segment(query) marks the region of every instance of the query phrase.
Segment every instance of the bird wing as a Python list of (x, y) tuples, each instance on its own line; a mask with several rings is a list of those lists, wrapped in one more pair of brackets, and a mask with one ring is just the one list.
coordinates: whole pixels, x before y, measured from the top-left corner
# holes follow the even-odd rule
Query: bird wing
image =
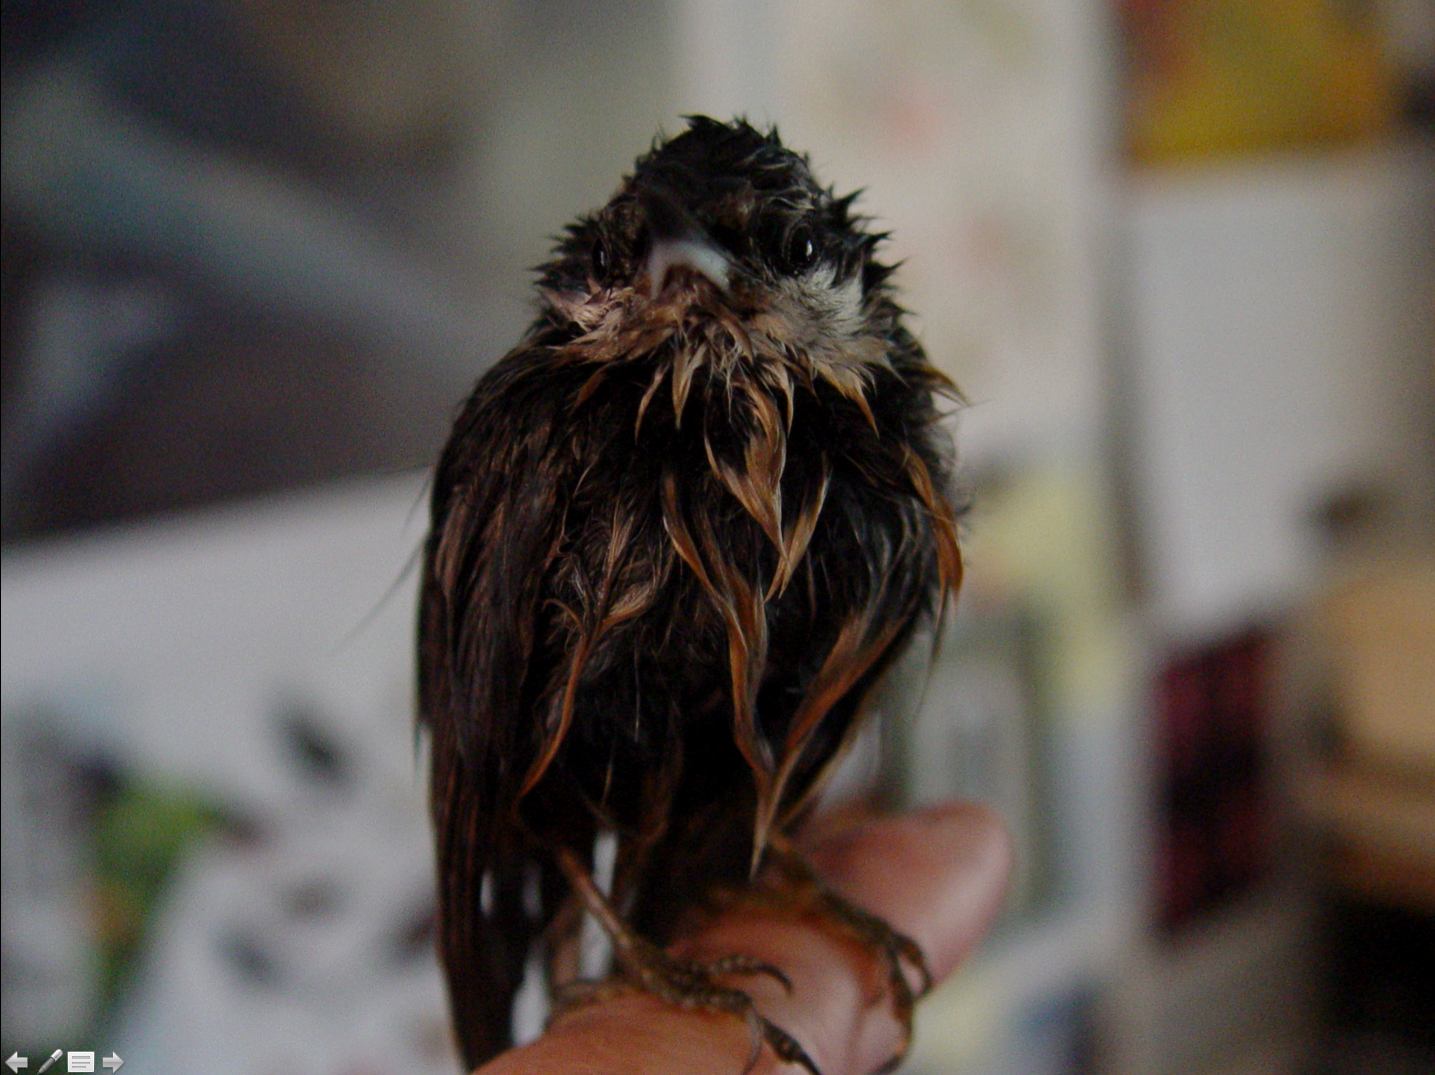
[(418, 681), (419, 719), (431, 735), (431, 811), (436, 834), (440, 949), (464, 1061), (470, 1068), (509, 1045), (512, 999), (521, 983), (531, 941), (551, 916), (555, 879), (543, 877), (515, 814), (525, 775), (545, 748), (542, 670), (531, 667), (553, 612), (543, 607), (543, 577), (562, 538), (566, 491), (577, 481), (571, 454), (555, 448), (565, 393), (534, 374), (539, 348), (515, 351), (480, 381), (464, 408), (436, 472), (419, 607)]

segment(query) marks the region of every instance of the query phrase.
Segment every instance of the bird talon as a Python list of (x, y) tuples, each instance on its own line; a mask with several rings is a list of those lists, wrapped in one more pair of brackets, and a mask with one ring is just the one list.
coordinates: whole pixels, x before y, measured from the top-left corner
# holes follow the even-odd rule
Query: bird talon
[(780, 984), (790, 996), (793, 991), (793, 985), (790, 978), (781, 969), (770, 963), (747, 955), (735, 954), (722, 957), (701, 965), (710, 975), (759, 975), (771, 978)]
[(894, 930), (891, 940), (892, 948), (887, 957), (896, 965), (904, 961), (918, 973), (919, 985), (913, 992), (917, 998), (925, 996), (933, 987), (933, 979), (924, 954), (919, 946), (910, 938)]
[[(812, 1075), (822, 1075), (820, 1070), (803, 1047), (792, 1035), (759, 1015), (762, 1039), (766, 1041), (776, 1056), (785, 1063), (800, 1065)], [(755, 1065), (756, 1056), (752, 1061)], [(760, 1052), (760, 1040), (758, 1046)]]
[(641, 938), (631, 935), (621, 952), (619, 976), (602, 983), (572, 983), (578, 987), (578, 1003), (588, 1002), (622, 991), (638, 988), (665, 1002), (686, 1010), (703, 1009), (730, 1014), (742, 1018), (753, 1032), (754, 1050), (745, 1070), (750, 1071), (759, 1057), (765, 1040), (783, 1062), (800, 1064), (815, 1075), (821, 1075), (806, 1053), (792, 1036), (761, 1016), (748, 993), (717, 983), (720, 975), (763, 975), (773, 978), (790, 993), (793, 988), (790, 978), (773, 964), (745, 954), (733, 954), (706, 961), (680, 959)]
[[(894, 1017), (901, 1027), (901, 1040), (895, 1055), (879, 1070), (890, 1071), (906, 1056), (912, 1037), (915, 1002), (931, 990), (933, 980), (925, 955), (917, 943), (879, 917), (854, 904), (827, 886), (796, 846), (786, 839), (774, 840), (773, 859), (780, 879), (776, 885), (754, 893), (753, 898), (791, 910), (795, 907), (817, 911), (823, 920), (836, 930), (868, 948), (885, 966)], [(916, 976), (915, 988), (909, 976), (909, 966)]]

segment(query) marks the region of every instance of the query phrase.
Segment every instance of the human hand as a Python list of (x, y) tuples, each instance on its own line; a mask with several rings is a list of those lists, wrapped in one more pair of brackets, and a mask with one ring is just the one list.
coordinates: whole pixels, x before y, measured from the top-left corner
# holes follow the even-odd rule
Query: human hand
[[(989, 810), (972, 804), (950, 804), (889, 818), (867, 818), (853, 825), (817, 827), (802, 842), (814, 865), (835, 890), (913, 939), (922, 948), (934, 980), (945, 978), (976, 946), (998, 911), (1011, 866), (1011, 847), (1003, 825)], [(772, 963), (791, 979), (792, 991), (766, 976), (746, 976), (732, 983), (750, 995), (764, 1016), (795, 1036), (824, 1075), (866, 1075), (892, 1057), (901, 1043), (901, 1027), (892, 1012), (883, 968), (869, 951), (809, 921), (739, 904), (671, 948), (679, 957), (708, 958), (739, 952)], [(748, 1027), (730, 1015), (681, 1009), (636, 990), (568, 1010), (535, 1042), (499, 1055), (476, 1075), (739, 1075), (748, 1069), (753, 1043)], [(750, 1075), (773, 1075), (788, 1069), (765, 1047)]]

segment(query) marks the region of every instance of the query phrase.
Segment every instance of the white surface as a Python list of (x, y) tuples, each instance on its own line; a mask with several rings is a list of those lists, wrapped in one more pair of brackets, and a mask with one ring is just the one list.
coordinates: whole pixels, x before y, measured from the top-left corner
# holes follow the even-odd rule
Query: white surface
[(1341, 483), (1372, 478), (1411, 500), (1429, 497), (1431, 397), (1435, 376), (1435, 155), (1430, 148), (1400, 147), (1348, 155), (1277, 160), (1197, 173), (1147, 177), (1130, 190), (1131, 306), (1134, 385), (1124, 386), (1134, 404), (1136, 489), (1154, 611), (1161, 628), (1176, 635), (1215, 632), (1297, 598), (1318, 562), (1309, 512)]
[[(101, 750), (129, 776), (164, 787), (192, 789), (243, 817), (255, 834), (250, 839), (208, 841), (183, 861), (149, 930), (144, 965), (109, 1041), (136, 1069), (159, 1075), (197, 1070), (242, 1075), (293, 1069), (338, 1073), (400, 1070), (438, 1073), (455, 1071), (444, 996), (425, 921), (433, 906), (432, 847), (424, 808), (425, 784), (413, 733), (414, 571), (409, 569), (425, 525), (423, 480), (403, 475), (42, 546), (4, 557), (0, 694), (7, 731), (27, 721), (46, 722), (82, 755)], [(343, 760), (337, 777), (298, 763), (275, 720), (296, 708)], [(234, 956), (234, 944), (246, 945), (259, 971)], [(7, 887), (6, 936), (14, 916)]]
[[(423, 534), (423, 479), (407, 475), (273, 500), (23, 549), (0, 560), (0, 624), (4, 637), (0, 693), (6, 715), (41, 704), (80, 722), (73, 734), (113, 746), (126, 759), (176, 776), (200, 778), (243, 794), (266, 796), (283, 791), (266, 772), (244, 765), (268, 751), (261, 716), (296, 692), (311, 696), (357, 727), (393, 724), (407, 737), (411, 710), (414, 578), (409, 566)], [(413, 773), (412, 736), (394, 764)]]

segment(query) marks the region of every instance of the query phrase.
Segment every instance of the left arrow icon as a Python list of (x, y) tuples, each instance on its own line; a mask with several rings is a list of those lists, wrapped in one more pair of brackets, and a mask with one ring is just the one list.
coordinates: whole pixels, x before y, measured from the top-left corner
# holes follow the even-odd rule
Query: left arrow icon
[(11, 1056), (5, 1060), (5, 1064), (14, 1072), (18, 1073), (23, 1068), (28, 1068), (28, 1057), (20, 1056), (17, 1052), (13, 1052)]

